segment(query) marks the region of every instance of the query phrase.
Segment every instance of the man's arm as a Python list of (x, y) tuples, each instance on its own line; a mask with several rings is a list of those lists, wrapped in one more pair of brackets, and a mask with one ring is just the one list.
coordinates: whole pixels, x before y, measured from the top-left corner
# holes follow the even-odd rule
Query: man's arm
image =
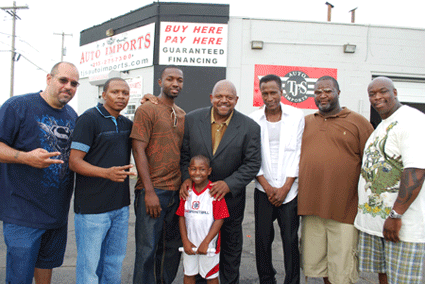
[(180, 168), (182, 176), (182, 182), (179, 193), (180, 197), (184, 199), (185, 201), (188, 196), (188, 190), (191, 186), (192, 185), (192, 181), (189, 177), (188, 169), (190, 162), (191, 157), (190, 156), (190, 139), (189, 132), (188, 119), (185, 119), (184, 135), (183, 138), (181, 150)]
[(148, 143), (136, 139), (132, 139), (132, 146), (134, 159), (136, 164), (136, 168), (139, 176), (143, 182), (145, 192), (145, 196), (146, 212), (153, 218), (159, 217), (162, 210), (160, 204), (159, 199), (156, 194), (150, 177), (148, 160), (146, 154), (146, 148)]
[(69, 161), (69, 166), (71, 170), (85, 176), (93, 177), (97, 177), (101, 178), (108, 179), (115, 182), (122, 182), (130, 175), (137, 175), (127, 170), (133, 167), (133, 165), (117, 166), (116, 167), (104, 168), (93, 165), (84, 160), (87, 153), (86, 152), (74, 149), (71, 149)]
[(13, 163), (24, 164), (32, 167), (39, 168), (46, 168), (53, 164), (60, 164), (65, 163), (61, 160), (55, 159), (51, 159), (51, 157), (58, 156), (62, 153), (58, 152), (48, 152), (46, 149), (38, 148), (28, 152), (21, 151), (13, 148), (9, 146), (2, 142), (0, 142), (0, 163)]
[[(399, 192), (396, 200), (393, 206), (393, 210), (394, 210), (399, 214), (404, 214), (408, 209), (418, 195), (422, 187), (424, 181), (425, 175), (425, 169), (411, 168), (406, 168), (403, 172), (401, 178)], [(401, 228), (402, 223), (402, 219), (392, 218), (388, 217), (384, 224), (383, 234), (386, 241), (399, 242), (399, 232)]]
[(191, 156), (190, 155), (190, 135), (189, 130), (190, 132), (190, 127), (188, 124), (188, 118), (186, 115), (184, 129), (184, 133), (182, 143), (181, 151), (180, 168), (182, 176), (182, 181), (184, 181), (189, 178), (188, 168), (190, 163)]
[(256, 177), (257, 180), (265, 191), (266, 194), (268, 198), (269, 198), (275, 188), (272, 187), (269, 183), (264, 176), (265, 175), (260, 175)]

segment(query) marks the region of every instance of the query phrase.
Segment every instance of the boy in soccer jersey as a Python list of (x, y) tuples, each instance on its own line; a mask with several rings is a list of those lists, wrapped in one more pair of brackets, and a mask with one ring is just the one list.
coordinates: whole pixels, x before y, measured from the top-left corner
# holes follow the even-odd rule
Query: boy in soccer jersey
[(179, 221), (180, 231), (184, 249), (183, 258), (184, 274), (184, 284), (196, 283), (195, 275), (199, 274), (206, 279), (208, 284), (218, 284), (220, 243), (219, 232), (225, 218), (229, 217), (227, 206), (224, 198), (219, 201), (209, 194), (211, 186), (211, 183), (208, 178), (212, 171), (209, 159), (201, 155), (192, 158), (188, 169), (190, 177), (192, 181), (192, 187), (186, 200), (180, 199), (180, 205), (176, 213), (180, 216)]

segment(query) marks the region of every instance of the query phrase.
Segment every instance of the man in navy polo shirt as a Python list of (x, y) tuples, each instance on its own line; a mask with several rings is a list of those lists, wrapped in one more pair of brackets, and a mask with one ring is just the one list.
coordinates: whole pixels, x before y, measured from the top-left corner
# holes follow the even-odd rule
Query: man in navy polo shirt
[(136, 175), (128, 171), (132, 167), (130, 163), (131, 143), (130, 134), (132, 127), (132, 121), (119, 114), (127, 105), (129, 98), (129, 87), (125, 80), (118, 78), (111, 78), (105, 83), (102, 95), (105, 104), (99, 104), (83, 113), (77, 120), (71, 145), (70, 168), (77, 173), (76, 180), (74, 208), (75, 214), (75, 229), (77, 248), (76, 283), (121, 283), (121, 270), (126, 251), (130, 199), (129, 194), (129, 175)]

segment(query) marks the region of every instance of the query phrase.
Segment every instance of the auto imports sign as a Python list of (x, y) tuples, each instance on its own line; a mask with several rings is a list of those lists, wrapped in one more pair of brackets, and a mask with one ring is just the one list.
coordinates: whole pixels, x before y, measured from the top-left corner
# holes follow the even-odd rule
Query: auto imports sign
[(155, 22), (123, 33), (88, 44), (84, 45), (80, 47), (80, 64), (78, 68), (80, 71), (80, 78), (83, 78), (112, 71), (121, 71), (141, 68), (153, 65), (153, 60), (155, 33)]

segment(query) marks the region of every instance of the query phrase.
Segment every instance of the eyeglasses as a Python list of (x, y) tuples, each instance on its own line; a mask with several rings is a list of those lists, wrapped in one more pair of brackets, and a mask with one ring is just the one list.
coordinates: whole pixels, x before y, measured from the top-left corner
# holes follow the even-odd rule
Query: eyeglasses
[(69, 81), (70, 83), (70, 85), (75, 88), (79, 86), (80, 84), (79, 82), (70, 80), (68, 78), (64, 77), (59, 77), (58, 80), (61, 84), (68, 84)]
[(177, 116), (177, 115), (173, 107), (172, 106), (171, 119), (172, 117), (172, 120), (174, 115), (174, 120), (173, 127), (177, 127), (177, 121), (178, 123)]

